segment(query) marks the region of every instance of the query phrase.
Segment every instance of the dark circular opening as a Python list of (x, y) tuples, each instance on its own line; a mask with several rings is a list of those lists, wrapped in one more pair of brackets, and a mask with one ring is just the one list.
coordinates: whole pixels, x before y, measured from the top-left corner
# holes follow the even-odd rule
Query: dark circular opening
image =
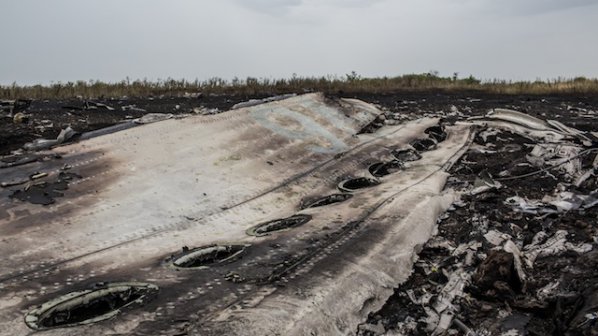
[(444, 132), (444, 128), (442, 126), (438, 125), (427, 128), (424, 132), (424, 133), (428, 134), (433, 132), (436, 133), (442, 133)]
[(444, 141), (447, 137), (447, 133), (442, 125), (438, 125), (427, 128), (424, 132), (424, 133), (428, 134), (430, 138), (434, 139), (438, 142), (440, 142)]
[(350, 194), (342, 194), (333, 194), (315, 199), (308, 200), (302, 203), (301, 208), (302, 209), (319, 207), (337, 203), (344, 202), (354, 196)]
[(182, 254), (174, 258), (173, 265), (180, 268), (192, 268), (205, 267), (217, 264), (220, 264), (233, 261), (239, 258), (246, 248), (244, 245), (213, 245), (209, 246), (201, 247), (190, 250), (184, 248)]
[(375, 186), (380, 184), (380, 182), (374, 179), (363, 177), (360, 177), (351, 179), (342, 182), (337, 186), (341, 191), (350, 192), (356, 190)]
[(407, 162), (420, 160), (422, 158), (420, 154), (416, 151), (410, 148), (407, 148), (403, 149), (393, 150), (391, 153), (395, 158), (396, 159), (401, 162)]
[(312, 216), (303, 214), (296, 215), (286, 218), (273, 220), (268, 222), (262, 223), (248, 230), (247, 234), (255, 236), (263, 236), (273, 232), (296, 227), (300, 226), (308, 222), (312, 219)]
[(49, 301), (43, 304), (26, 315), (25, 320), (26, 324), (32, 329), (39, 330), (80, 325), (98, 322), (112, 317), (118, 314), (120, 310), (135, 303), (139, 303), (158, 292), (158, 287), (154, 285), (143, 283), (114, 283), (110, 284), (98, 284), (92, 289), (73, 292)]
[(400, 170), (402, 166), (401, 162), (397, 160), (393, 160), (388, 162), (380, 162), (372, 164), (368, 169), (371, 174), (375, 177), (382, 177), (396, 172)]
[(429, 128), (425, 130), (425, 133), (429, 135), (429, 137), (433, 139), (437, 142), (441, 142), (445, 140), (447, 138), (447, 134), (443, 127), (439, 126), (435, 126)]
[(427, 138), (423, 139), (419, 139), (414, 141), (410, 143), (413, 148), (420, 152), (430, 150), (435, 148), (437, 143), (436, 142), (436, 141), (430, 138)]

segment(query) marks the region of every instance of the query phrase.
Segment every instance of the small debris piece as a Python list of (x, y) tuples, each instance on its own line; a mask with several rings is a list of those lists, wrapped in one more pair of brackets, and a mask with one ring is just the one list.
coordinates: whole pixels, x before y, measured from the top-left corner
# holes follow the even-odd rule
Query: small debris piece
[(16, 124), (24, 124), (28, 123), (30, 119), (30, 115), (28, 115), (22, 112), (17, 112), (19, 113), (14, 114), (13, 118), (13, 122)]
[(32, 180), (38, 179), (48, 176), (48, 174), (44, 172), (43, 173), (37, 172), (33, 174), (28, 177)]
[(484, 170), (478, 175), (474, 183), (473, 189), (468, 193), (471, 195), (476, 195), (492, 190), (501, 188), (502, 186), (500, 182), (495, 181), (487, 170)]
[(0, 168), (7, 168), (22, 165), (29, 163), (34, 162), (42, 158), (40, 155), (32, 154), (19, 154), (7, 156), (0, 158)]
[(82, 178), (79, 175), (74, 173), (60, 172), (57, 179), (54, 181), (47, 181), (31, 185), (24, 186), (25, 188), (14, 191), (9, 197), (34, 204), (47, 205), (55, 203), (55, 198), (65, 196), (62, 192), (68, 189), (68, 182), (76, 178)]
[(174, 117), (174, 115), (169, 113), (150, 113), (145, 115), (140, 118), (134, 120), (135, 123), (140, 124), (147, 124), (166, 120), (170, 119)]
[(262, 99), (254, 99), (244, 102), (239, 103), (232, 106), (232, 110), (258, 105), (266, 103), (271, 102), (287, 99), (296, 96), (296, 94), (287, 94), (283, 95), (280, 95)]
[(50, 148), (59, 145), (72, 138), (78, 132), (74, 131), (70, 126), (62, 130), (56, 139), (37, 139), (32, 142), (24, 144), (23, 148), (28, 151), (37, 151)]
[(148, 112), (145, 109), (139, 108), (134, 105), (126, 105), (121, 107), (122, 111), (126, 111), (141, 112), (143, 113)]

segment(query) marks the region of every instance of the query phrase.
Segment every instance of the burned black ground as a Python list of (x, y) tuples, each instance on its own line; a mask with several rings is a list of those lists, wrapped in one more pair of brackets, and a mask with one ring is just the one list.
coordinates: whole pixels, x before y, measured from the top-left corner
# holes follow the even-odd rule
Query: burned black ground
[(221, 111), (226, 111), (236, 104), (251, 99), (265, 98), (262, 96), (239, 96), (195, 95), (187, 97), (163, 97), (104, 99), (98, 99), (92, 101), (110, 106), (113, 110), (100, 107), (86, 108), (86, 101), (81, 99), (33, 101), (28, 109), (23, 112), (30, 116), (26, 122), (15, 122), (14, 117), (8, 117), (8, 113), (0, 113), (0, 155), (4, 155), (21, 147), (26, 143), (38, 138), (45, 138), (52, 139), (57, 137), (61, 130), (69, 126), (81, 133), (95, 130), (114, 125), (127, 120), (138, 118), (148, 113), (171, 113), (177, 115), (195, 113), (193, 109), (217, 109)]
[[(596, 189), (596, 177), (591, 178), (577, 187), (568, 185), (568, 177), (558, 172), (542, 172), (530, 175), (538, 170), (526, 164), (526, 155), (531, 152), (534, 141), (505, 131), (484, 139), (477, 136), (472, 147), (452, 169), (447, 188), (463, 189), (474, 184), (478, 176), (488, 173), (500, 181), (502, 187), (474, 195), (463, 195), (461, 203), (453, 206), (448, 213), (439, 220), (438, 235), (423, 248), (412, 274), (407, 281), (396, 289), (394, 294), (380, 310), (371, 314), (366, 322), (358, 330), (358, 335), (378, 335), (389, 330), (408, 335), (427, 335), (433, 333), (428, 327), (426, 309), (442, 298), (441, 289), (447, 285), (450, 276), (456, 272), (463, 276), (468, 272), (472, 275), (464, 290), (464, 295), (455, 299), (453, 303), (457, 308), (456, 321), (448, 329), (459, 334), (482, 335), (498, 335), (513, 329), (517, 332), (509, 335), (596, 335), (598, 331), (596, 320), (598, 289), (598, 266), (596, 246), (598, 211), (596, 207), (542, 215), (519, 212), (505, 202), (509, 197), (518, 196), (528, 199), (540, 199), (564, 188), (579, 194), (589, 194)], [(574, 244), (591, 244), (594, 249), (587, 253), (567, 251), (537, 259), (532, 269), (527, 269), (525, 284), (518, 278), (513, 255), (491, 245), (483, 236), (490, 230), (495, 230), (520, 240), (525, 245), (531, 244), (535, 235), (542, 231), (551, 237), (561, 230), (568, 231), (567, 240)], [(471, 246), (480, 243), (477, 253), (471, 253), (471, 262), (466, 262), (467, 254), (457, 255), (447, 247)], [(596, 152), (590, 152), (582, 159), (582, 168), (591, 169)], [(495, 150), (490, 153), (480, 152), (480, 145)], [(429, 301), (417, 301), (427, 296)]]

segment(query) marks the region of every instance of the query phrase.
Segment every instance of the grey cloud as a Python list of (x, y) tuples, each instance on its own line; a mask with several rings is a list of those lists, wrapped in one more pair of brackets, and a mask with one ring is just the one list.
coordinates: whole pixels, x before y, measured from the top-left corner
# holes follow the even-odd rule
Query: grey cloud
[(0, 64), (0, 84), (21, 83), (29, 84), (92, 79), (119, 81), (126, 77), (155, 79), (168, 77), (204, 80), (213, 77), (287, 77), (295, 73), (301, 76), (343, 75), (354, 70), (363, 76), (388, 76), (437, 70), (445, 76), (457, 72), (465, 76), (470, 74), (483, 78), (525, 79), (585, 76), (598, 77), (598, 48), (594, 43), (598, 6), (590, 6), (597, 1), (577, 0), (240, 0), (211, 1), (207, 0), (85, 0), (32, 0), (0, 1), (0, 38), (8, 47), (3, 49)]
[(513, 0), (507, 0), (497, 1), (485, 0), (488, 4), (488, 8), (494, 8), (494, 10), (511, 14), (526, 15), (533, 15), (566, 10), (580, 7), (596, 5), (598, 1), (594, 0)]
[(303, 0), (234, 0), (234, 2), (244, 7), (261, 13), (276, 14), (282, 14), (288, 11), (292, 7), (298, 6), (302, 4)]
[(344, 8), (358, 8), (369, 7), (385, 1), (387, 0), (319, 0), (321, 1), (315, 0), (309, 1), (315, 4), (325, 5), (333, 7)]
[(232, 0), (237, 4), (260, 13), (274, 14), (276, 15), (287, 14), (291, 9), (304, 7), (313, 8), (321, 8), (325, 7), (339, 10), (348, 9), (369, 7), (388, 0)]

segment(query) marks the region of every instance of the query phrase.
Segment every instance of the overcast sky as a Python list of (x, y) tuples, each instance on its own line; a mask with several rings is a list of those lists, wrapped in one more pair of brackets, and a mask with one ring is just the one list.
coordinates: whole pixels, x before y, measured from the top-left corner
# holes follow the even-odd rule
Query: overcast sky
[(28, 84), (88, 80), (118, 81), (125, 78), (154, 80), (167, 77), (193, 79), (248, 77), (289, 77), (294, 73), (300, 76), (342, 75), (354, 71), (364, 76), (392, 76), (436, 70), (443, 76), (458, 72), (462, 78), (471, 74), (479, 78), (526, 79), (584, 76), (598, 77), (598, 0), (0, 0), (0, 84)]

